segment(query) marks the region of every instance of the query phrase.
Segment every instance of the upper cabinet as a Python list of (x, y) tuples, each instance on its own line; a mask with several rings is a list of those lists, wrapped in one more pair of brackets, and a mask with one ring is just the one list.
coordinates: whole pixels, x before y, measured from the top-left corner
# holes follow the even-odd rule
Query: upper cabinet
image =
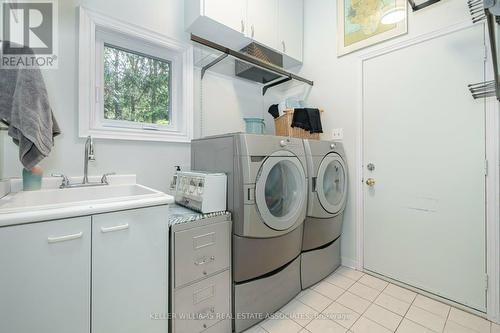
[(290, 57), (302, 62), (303, 56), (303, 12), (304, 14), (303, 5), (303, 0), (279, 0), (278, 11), (278, 34), (279, 50)]
[(185, 0), (186, 31), (236, 50), (240, 50), (251, 42), (256, 42), (284, 55), (283, 63), (285, 68), (298, 65), (302, 62), (303, 46), (303, 0)]
[(243, 33), (245, 32), (246, 11), (247, 1), (245, 0), (204, 0), (204, 15), (213, 20), (220, 23), (225, 26), (235, 31)]
[(278, 40), (278, 26), (279, 22), (278, 17), (278, 0), (249, 0), (247, 3), (247, 20), (249, 28), (246, 33), (246, 36), (256, 42), (272, 49), (279, 51)]

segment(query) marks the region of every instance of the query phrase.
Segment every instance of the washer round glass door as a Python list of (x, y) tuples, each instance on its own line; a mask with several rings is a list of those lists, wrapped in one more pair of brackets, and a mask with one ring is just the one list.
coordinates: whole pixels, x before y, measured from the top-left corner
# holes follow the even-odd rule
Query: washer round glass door
[(328, 212), (332, 214), (336, 214), (344, 207), (347, 196), (347, 182), (346, 167), (344, 161), (338, 154), (333, 153), (326, 156), (321, 163), (318, 172), (316, 191), (320, 202), (323, 208)]
[(270, 156), (263, 164), (257, 177), (255, 198), (258, 210), (265, 224), (269, 227), (275, 230), (285, 230), (291, 228), (297, 221), (300, 217), (304, 208), (306, 193), (306, 181), (304, 169), (297, 157), (278, 157)]

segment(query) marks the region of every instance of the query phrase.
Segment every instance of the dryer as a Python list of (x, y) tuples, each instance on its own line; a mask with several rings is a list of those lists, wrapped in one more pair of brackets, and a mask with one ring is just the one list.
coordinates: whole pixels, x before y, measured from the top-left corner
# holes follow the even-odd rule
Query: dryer
[(301, 278), (302, 288), (305, 289), (320, 281), (333, 272), (340, 264), (340, 240), (343, 218), (347, 197), (348, 184), (347, 179), (347, 170), (342, 143), (330, 141), (303, 140), (306, 155), (308, 179), (308, 202), (307, 215), (304, 225), (304, 230), (301, 259)]
[(299, 293), (301, 289), (300, 278), (300, 258), (302, 246), (303, 227), (307, 206), (307, 185), (305, 152), (302, 140), (284, 137), (238, 133), (192, 140), (192, 168), (196, 170), (227, 173), (228, 181), (227, 201), (229, 210), (233, 216), (233, 308), (235, 332), (241, 332), (262, 320), (267, 314), (274, 313)]

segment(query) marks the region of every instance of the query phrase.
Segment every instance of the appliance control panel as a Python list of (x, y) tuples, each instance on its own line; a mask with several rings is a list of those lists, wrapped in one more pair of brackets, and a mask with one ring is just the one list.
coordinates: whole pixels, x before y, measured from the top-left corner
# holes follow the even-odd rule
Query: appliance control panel
[(178, 204), (202, 213), (212, 213), (226, 210), (227, 196), (227, 175), (223, 173), (211, 173), (191, 171), (181, 171), (177, 173), (177, 181), (175, 193), (175, 199)]

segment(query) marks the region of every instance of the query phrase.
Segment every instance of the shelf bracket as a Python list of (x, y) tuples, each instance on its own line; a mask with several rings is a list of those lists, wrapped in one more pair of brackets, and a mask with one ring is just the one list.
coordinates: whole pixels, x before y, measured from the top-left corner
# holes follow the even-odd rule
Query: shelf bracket
[(227, 53), (224, 53), (212, 61), (208, 64), (203, 67), (201, 71), (201, 79), (203, 79), (206, 72), (209, 69), (221, 61), (225, 59), (228, 55)]
[(287, 77), (282, 79), (281, 79), (277, 81), (270, 83), (264, 86), (263, 85), (262, 91), (262, 95), (265, 95), (268, 89), (275, 86), (279, 85), (292, 80), (292, 78), (291, 77)]

